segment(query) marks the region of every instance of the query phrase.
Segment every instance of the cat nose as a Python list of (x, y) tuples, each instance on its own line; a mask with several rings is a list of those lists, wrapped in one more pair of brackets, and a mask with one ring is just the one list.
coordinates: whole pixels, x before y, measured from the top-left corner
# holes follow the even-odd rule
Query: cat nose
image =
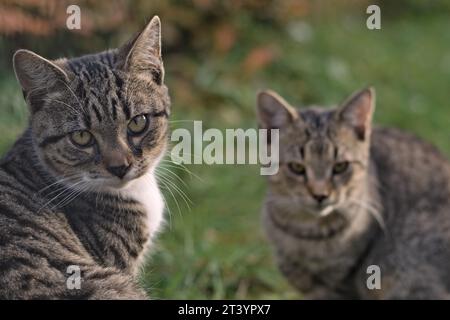
[(106, 168), (108, 172), (120, 178), (121, 179), (124, 177), (129, 170), (131, 166), (132, 165), (123, 165), (119, 166), (111, 166)]
[(322, 194), (314, 194), (312, 195), (315, 200), (320, 204), (322, 204), (328, 197), (328, 195)]

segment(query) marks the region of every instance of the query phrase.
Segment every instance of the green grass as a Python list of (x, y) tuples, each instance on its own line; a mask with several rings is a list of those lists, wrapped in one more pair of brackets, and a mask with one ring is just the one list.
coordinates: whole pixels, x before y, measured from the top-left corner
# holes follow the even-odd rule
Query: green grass
[[(353, 91), (371, 83), (377, 90), (376, 122), (382, 125), (399, 127), (414, 132), (439, 146), (446, 154), (450, 156), (450, 97), (448, 88), (450, 81), (450, 25), (448, 15), (413, 17), (404, 16), (395, 20), (383, 20), (382, 31), (370, 31), (365, 28), (365, 16), (338, 16), (333, 19), (312, 19), (308, 22), (311, 32), (309, 41), (298, 42), (291, 36), (296, 30), (305, 33), (305, 26), (292, 24), (290, 31), (254, 22), (249, 16), (238, 16), (234, 22), (242, 31), (237, 45), (227, 55), (217, 56), (210, 52), (166, 57), (167, 81), (173, 95), (173, 120), (202, 119), (205, 127), (234, 128), (255, 126), (254, 114), (255, 94), (258, 89), (269, 87), (278, 91), (294, 104), (337, 104)], [(190, 211), (179, 195), (175, 194), (180, 210), (169, 192), (165, 191), (171, 213), (166, 229), (161, 235), (141, 280), (155, 298), (169, 299), (180, 298), (300, 298), (275, 268), (269, 247), (260, 227), (260, 210), (266, 184), (256, 166), (200, 166), (192, 165), (187, 167), (201, 179), (193, 177), (183, 170), (177, 171), (187, 185), (178, 184), (193, 202)], [(6, 74), (0, 83), (0, 152), (4, 152), (25, 125), (26, 113), (20, 91), (11, 74)], [(242, 61), (254, 46), (269, 46), (276, 56), (273, 63), (250, 74), (243, 72)], [(174, 122), (174, 128), (185, 126), (184, 122)]]
[(11, 75), (6, 78), (0, 79), (0, 151), (2, 154), (13, 143), (16, 138), (23, 130), (27, 120), (27, 108), (18, 85), (12, 75)]

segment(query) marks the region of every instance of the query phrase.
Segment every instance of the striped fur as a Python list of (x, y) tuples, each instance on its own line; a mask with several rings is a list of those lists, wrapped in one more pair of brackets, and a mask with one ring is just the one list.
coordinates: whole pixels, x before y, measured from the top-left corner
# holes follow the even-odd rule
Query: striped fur
[[(29, 51), (21, 50), (15, 54), (14, 65), (17, 77), (23, 89), (31, 114), (29, 127), (0, 162), (0, 299), (137, 299), (146, 298), (144, 291), (137, 286), (135, 278), (144, 255), (163, 220), (163, 202), (153, 172), (165, 151), (167, 141), (170, 104), (167, 87), (163, 83), (164, 70), (161, 58), (159, 17), (154, 17), (144, 30), (121, 48), (72, 59), (47, 60)], [(70, 275), (66, 269), (72, 265), (79, 266), (81, 271), (81, 289), (68, 289), (67, 282)], [(92, 134), (93, 142), (84, 147), (73, 142), (72, 133), (84, 130)], [(145, 129), (139, 134), (132, 133), (129, 128), (130, 121), (143, 114), (147, 120)], [(116, 169), (125, 168), (127, 173), (118, 175)]]
[[(279, 267), (288, 280), (308, 298), (359, 299), (450, 299), (450, 162), (436, 148), (416, 137), (396, 129), (372, 128), (371, 121), (375, 105), (375, 90), (367, 89), (354, 95), (338, 108), (328, 109), (315, 108), (295, 109), (273, 92), (260, 93), (258, 101), (259, 120), (262, 126), (280, 128), (280, 171), (269, 178), (269, 187), (263, 208), (264, 227), (274, 249)], [(373, 284), (368, 266), (377, 265), (381, 271), (380, 288), (371, 290), (366, 283)], [(347, 160), (347, 166), (340, 170), (337, 164)], [(305, 170), (300, 170), (291, 163), (301, 163)]]

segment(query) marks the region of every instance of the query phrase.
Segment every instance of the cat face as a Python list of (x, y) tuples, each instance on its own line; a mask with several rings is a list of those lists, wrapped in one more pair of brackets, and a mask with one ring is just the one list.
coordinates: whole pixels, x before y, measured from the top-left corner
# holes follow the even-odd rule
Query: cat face
[(298, 111), (292, 107), (288, 103), (275, 93), (268, 91), (260, 93), (258, 97), (258, 113), (260, 126), (264, 128), (280, 128), (280, 139), (279, 154), (280, 168), (278, 173), (270, 178), (271, 190), (286, 201), (293, 211), (310, 213), (316, 216), (324, 216), (330, 213), (335, 209), (350, 204), (358, 196), (358, 188), (362, 188), (368, 167), (371, 120), (374, 107), (374, 91), (369, 88), (355, 94), (338, 108), (332, 109), (311, 108)]
[(31, 125), (36, 153), (40, 160), (51, 173), (66, 184), (88, 186), (94, 189), (123, 187), (130, 181), (143, 175), (155, 166), (165, 151), (168, 129), (168, 120), (170, 105), (167, 87), (163, 83), (163, 69), (160, 46), (160, 21), (156, 16), (140, 34), (121, 48), (97, 54), (69, 60), (58, 60), (51, 62), (29, 51), (21, 50), (14, 55), (14, 67), (28, 104), (31, 110)]

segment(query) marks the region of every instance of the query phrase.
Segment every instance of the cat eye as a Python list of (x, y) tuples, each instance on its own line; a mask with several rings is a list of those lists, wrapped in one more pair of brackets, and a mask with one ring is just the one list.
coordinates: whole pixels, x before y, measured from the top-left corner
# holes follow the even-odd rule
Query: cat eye
[(298, 175), (304, 175), (306, 173), (306, 169), (305, 166), (299, 163), (294, 162), (290, 162), (289, 164), (288, 162), (288, 168), (294, 173)]
[(93, 142), (93, 136), (89, 131), (83, 130), (81, 131), (76, 131), (70, 134), (70, 138), (72, 142), (76, 145), (81, 147), (85, 147), (90, 146)]
[(341, 174), (345, 172), (348, 168), (349, 166), (349, 162), (347, 161), (337, 162), (333, 167), (333, 174)]
[(146, 115), (138, 115), (131, 120), (128, 125), (128, 131), (133, 135), (137, 135), (142, 133), (147, 129), (148, 125), (148, 119)]

